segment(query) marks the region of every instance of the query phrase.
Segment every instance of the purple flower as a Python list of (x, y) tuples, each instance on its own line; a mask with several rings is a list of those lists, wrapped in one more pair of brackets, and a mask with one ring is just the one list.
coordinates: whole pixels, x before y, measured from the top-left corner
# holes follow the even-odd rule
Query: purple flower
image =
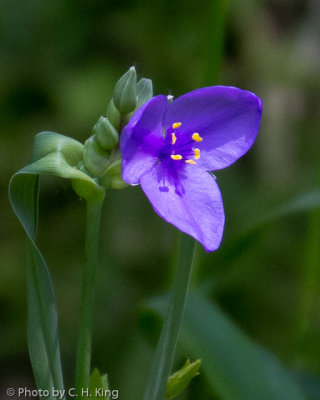
[(225, 218), (221, 193), (214, 177), (207, 172), (221, 169), (230, 165), (249, 150), (256, 138), (260, 123), (262, 108), (261, 100), (253, 93), (232, 87), (215, 86), (198, 89), (188, 93), (169, 103), (166, 96), (160, 95), (151, 99), (134, 114), (123, 131), (120, 144), (122, 155), (122, 178), (131, 185), (140, 184), (156, 212), (169, 223), (198, 240), (208, 252), (219, 248), (222, 237)]

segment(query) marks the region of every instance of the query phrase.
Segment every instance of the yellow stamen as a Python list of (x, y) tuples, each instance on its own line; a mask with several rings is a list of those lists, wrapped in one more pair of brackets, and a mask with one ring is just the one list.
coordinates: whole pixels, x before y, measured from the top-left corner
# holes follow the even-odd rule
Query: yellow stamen
[(173, 122), (172, 129), (180, 128), (179, 127), (183, 124), (180, 122), (175, 122), (174, 124)]
[(171, 133), (172, 139), (171, 145), (172, 144), (173, 146), (176, 142), (177, 138), (175, 134), (176, 133)]
[(200, 137), (199, 133), (193, 133), (192, 138), (193, 140), (197, 142), (201, 142), (203, 139), (204, 138)]
[(194, 148), (194, 157), (196, 160), (200, 158), (200, 149), (196, 148), (195, 150)]
[(176, 160), (181, 160), (182, 158), (182, 156), (178, 154), (174, 155), (171, 155), (171, 159)]
[(184, 161), (189, 164), (195, 165), (197, 163), (195, 161), (191, 159), (188, 159)]

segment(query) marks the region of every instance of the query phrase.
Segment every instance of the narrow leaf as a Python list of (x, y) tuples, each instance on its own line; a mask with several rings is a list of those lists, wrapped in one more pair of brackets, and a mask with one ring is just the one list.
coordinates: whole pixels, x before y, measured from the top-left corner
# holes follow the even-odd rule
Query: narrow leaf
[[(320, 190), (315, 190), (303, 193), (289, 200), (284, 204), (276, 207), (272, 210), (264, 210), (259, 209), (259, 214), (251, 217), (239, 231), (231, 236), (230, 239), (225, 241), (224, 245), (220, 248), (218, 252), (209, 254), (208, 259), (212, 258), (212, 261), (218, 266), (225, 268), (229, 265), (232, 265), (231, 261), (236, 257), (245, 252), (255, 241), (257, 236), (269, 225), (283, 218), (305, 212), (309, 212), (320, 209)], [(210, 293), (211, 290), (215, 283), (215, 277), (210, 276), (206, 276), (206, 279), (202, 281), (201, 286), (203, 293)]]
[[(35, 235), (37, 224), (37, 208), (39, 180), (37, 175), (25, 175), (23, 180), (21, 177), (12, 180), (10, 187), (10, 201), (27, 234), (28, 239), (27, 266), (28, 308), (28, 333), (29, 351), (34, 374), (38, 388), (50, 390), (54, 389), (63, 390), (63, 385), (62, 372), (60, 358), (57, 324), (56, 302), (49, 272), (46, 264), (35, 242)], [(53, 399), (50, 395), (49, 400)]]
[(304, 397), (291, 376), (274, 356), (254, 343), (214, 305), (200, 295), (193, 293), (189, 298), (186, 308), (184, 330), (184, 343), (187, 348), (196, 352), (197, 357), (202, 358), (203, 371), (206, 376), (211, 387), (225, 400), (303, 400)]
[(313, 190), (313, 191), (302, 193), (291, 199), (282, 205), (276, 207), (270, 211), (262, 212), (259, 209), (259, 214), (255, 216), (252, 220), (248, 222), (247, 226), (242, 230), (242, 234), (245, 234), (247, 232), (251, 232), (259, 229), (284, 217), (286, 217), (297, 213), (311, 211), (320, 208), (320, 190)]
[(201, 359), (191, 363), (188, 358), (183, 367), (170, 376), (167, 383), (166, 392), (166, 400), (170, 400), (178, 396), (188, 385), (195, 376), (199, 375), (199, 370), (201, 363)]
[[(250, 340), (225, 314), (198, 292), (191, 292), (188, 297), (181, 333), (181, 344), (189, 353), (201, 358), (202, 372), (206, 376), (213, 393), (217, 394), (223, 400), (306, 400), (290, 373), (284, 368), (276, 357)], [(166, 301), (162, 298), (152, 302), (152, 307), (162, 315), (164, 315)]]
[[(32, 163), (21, 170), (12, 177), (9, 188), (9, 194), (10, 202), (27, 235), (28, 244), (27, 271), (28, 293), (28, 337), (30, 357), (38, 389), (46, 389), (52, 392), (52, 389), (63, 390), (63, 383), (58, 334), (56, 302), (50, 274), (45, 261), (36, 243), (36, 238), (38, 211), (39, 174), (49, 174), (72, 179), (77, 184), (85, 188), (92, 198), (101, 198), (104, 194), (104, 189), (97, 185), (93, 179), (75, 167), (82, 159), (82, 144), (73, 139), (51, 132), (42, 132), (36, 136), (33, 151)], [(51, 395), (48, 400), (53, 400)]]
[(97, 368), (95, 368), (92, 373), (90, 379), (90, 393), (89, 398), (92, 400), (110, 400), (108, 382), (107, 375), (103, 375), (101, 376)]

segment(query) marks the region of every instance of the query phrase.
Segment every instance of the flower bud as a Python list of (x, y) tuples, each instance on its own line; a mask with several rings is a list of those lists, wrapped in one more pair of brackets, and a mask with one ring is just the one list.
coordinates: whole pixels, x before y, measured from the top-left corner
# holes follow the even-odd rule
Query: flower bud
[(169, 377), (166, 390), (166, 399), (170, 400), (174, 398), (180, 394), (187, 386), (194, 377), (200, 373), (198, 371), (200, 367), (201, 361), (202, 360), (198, 360), (192, 363), (191, 364), (189, 358), (183, 367), (178, 371)]
[(106, 169), (110, 162), (109, 159), (110, 155), (110, 151), (103, 149), (99, 144), (97, 140), (96, 135), (94, 135), (87, 139), (84, 145), (83, 153), (83, 157), (85, 164), (85, 166), (92, 176), (95, 177), (102, 175)]
[(137, 108), (141, 107), (141, 106), (153, 97), (153, 87), (151, 79), (141, 78), (137, 84)]
[(111, 124), (116, 128), (114, 129), (118, 129), (120, 125), (120, 113), (118, 109), (116, 107), (114, 103), (113, 99), (111, 99), (107, 107), (106, 115)]
[(99, 183), (102, 187), (107, 188), (118, 189), (122, 189), (128, 186), (129, 185), (122, 180), (121, 171), (121, 159), (119, 158), (110, 164), (110, 165), (106, 170), (104, 174), (99, 178)]
[(96, 136), (96, 139), (100, 146), (105, 150), (110, 150), (114, 148), (118, 143), (119, 139), (119, 135), (117, 131), (109, 121), (108, 119), (101, 116), (95, 125), (92, 130), (92, 134)]
[(133, 111), (136, 107), (136, 72), (134, 67), (131, 67), (118, 81), (115, 86), (113, 99), (115, 105), (123, 116)]

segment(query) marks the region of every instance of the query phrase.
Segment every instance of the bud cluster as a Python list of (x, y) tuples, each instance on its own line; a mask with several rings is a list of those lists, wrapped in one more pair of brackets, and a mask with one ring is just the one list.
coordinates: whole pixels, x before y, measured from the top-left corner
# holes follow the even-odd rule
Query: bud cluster
[(137, 82), (137, 79), (135, 67), (131, 67), (117, 82), (115, 85), (113, 97), (109, 102), (106, 112), (106, 116), (101, 116), (92, 129), (92, 135), (85, 141), (83, 152), (83, 162), (79, 163), (78, 167), (92, 177), (95, 178), (100, 185), (106, 188), (122, 189), (128, 185), (121, 179), (121, 155), (118, 147), (119, 139), (119, 135), (133, 113), (147, 101), (153, 97), (152, 80), (143, 78)]

